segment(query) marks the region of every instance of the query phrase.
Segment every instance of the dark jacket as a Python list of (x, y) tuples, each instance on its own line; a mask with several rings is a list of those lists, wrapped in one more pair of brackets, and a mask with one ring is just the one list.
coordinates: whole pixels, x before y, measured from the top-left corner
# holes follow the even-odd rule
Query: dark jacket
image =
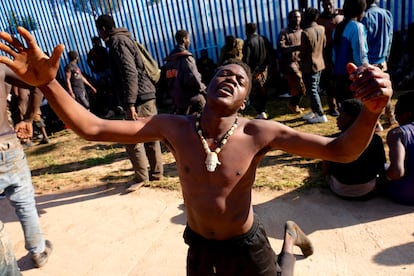
[(145, 71), (141, 56), (135, 43), (127, 29), (123, 28), (115, 28), (109, 35), (109, 39), (106, 43), (109, 48), (109, 55), (114, 86), (114, 90), (121, 94), (121, 98), (125, 106), (139, 105), (141, 103), (151, 99), (155, 99), (155, 87), (147, 75)]
[(171, 53), (165, 58), (166, 64), (165, 63), (166, 77), (168, 84), (168, 90), (176, 106), (180, 108), (183, 108), (189, 105), (190, 99), (200, 94), (205, 94), (206, 90), (206, 86), (202, 81), (201, 75), (198, 71), (195, 61), (192, 54), (182, 46), (177, 45)]
[(256, 33), (254, 33), (247, 38), (244, 42), (243, 47), (243, 60), (251, 69), (252, 73), (257, 72), (262, 72), (267, 69), (271, 62), (270, 57), (271, 59), (271, 49), (270, 42), (264, 37)]

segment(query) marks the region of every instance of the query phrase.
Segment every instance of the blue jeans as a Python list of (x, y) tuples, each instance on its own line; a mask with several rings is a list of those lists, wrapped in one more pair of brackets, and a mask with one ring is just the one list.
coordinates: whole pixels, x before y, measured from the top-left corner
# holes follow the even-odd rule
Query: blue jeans
[(309, 98), (311, 106), (312, 112), (313, 112), (319, 115), (317, 116), (321, 116), (324, 114), (319, 93), (319, 86), (321, 74), (320, 70), (319, 72), (311, 73), (305, 73), (303, 76), (303, 80), (305, 84), (307, 95)]
[(45, 241), (42, 234), (35, 202), (34, 191), (31, 179), (31, 173), (27, 163), (26, 157), (18, 139), (14, 134), (6, 137), (1, 137), (0, 142), (0, 190), (4, 189), (5, 193), (13, 207), (15, 208), (15, 212), (22, 226), (25, 238), (25, 248), (31, 253), (42, 253), (45, 249)]
[(10, 243), (8, 237), (5, 232), (4, 228), (4, 224), (0, 221), (0, 275), (14, 276), (18, 276), (22, 275), (19, 269), (13, 252), (12, 251)]

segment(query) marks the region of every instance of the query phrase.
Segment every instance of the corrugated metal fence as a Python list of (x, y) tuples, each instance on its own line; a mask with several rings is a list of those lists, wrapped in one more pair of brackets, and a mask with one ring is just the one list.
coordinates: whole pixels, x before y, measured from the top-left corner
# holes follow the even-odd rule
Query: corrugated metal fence
[[(63, 43), (68, 51), (73, 49), (80, 54), (80, 61), (79, 65), (84, 72), (91, 74), (90, 68), (86, 64), (86, 54), (92, 48), (91, 38), (97, 34), (94, 21), (97, 16), (105, 13), (110, 14), (114, 17), (118, 27), (123, 26), (130, 30), (134, 37), (148, 48), (161, 65), (163, 59), (174, 46), (174, 33), (180, 29), (185, 29), (191, 33), (192, 37), (191, 51), (197, 56), (201, 49), (208, 49), (209, 56), (217, 60), (220, 47), (224, 44), (225, 35), (232, 35), (245, 39), (244, 26), (246, 22), (257, 22), (259, 33), (269, 38), (275, 48), (279, 31), (287, 25), (287, 13), (293, 9), (300, 9), (306, 6), (320, 8), (320, 0), (178, 0), (19, 0), (2, 0), (0, 4), (0, 29), (14, 33), (17, 25), (22, 25), (31, 30), (35, 36), (42, 49), (50, 53), (55, 45)], [(413, 21), (414, 7), (412, 0), (381, 0), (379, 5), (393, 11), (396, 30), (403, 30)], [(345, 0), (336, 1), (337, 7), (341, 7)], [(67, 64), (66, 55), (62, 63)], [(60, 76), (64, 75), (61, 67)]]

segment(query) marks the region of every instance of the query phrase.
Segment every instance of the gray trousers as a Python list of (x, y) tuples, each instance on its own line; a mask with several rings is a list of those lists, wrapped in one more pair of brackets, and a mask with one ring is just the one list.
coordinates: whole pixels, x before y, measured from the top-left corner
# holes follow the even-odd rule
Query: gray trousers
[[(135, 175), (135, 180), (138, 182), (149, 180), (159, 180), (163, 175), (163, 166), (161, 149), (159, 140), (154, 142), (131, 144), (125, 144), (126, 151), (132, 164)], [(139, 117), (146, 117), (151, 116), (157, 114), (156, 101), (153, 99), (136, 106), (136, 111)], [(148, 173), (148, 164), (150, 169)]]

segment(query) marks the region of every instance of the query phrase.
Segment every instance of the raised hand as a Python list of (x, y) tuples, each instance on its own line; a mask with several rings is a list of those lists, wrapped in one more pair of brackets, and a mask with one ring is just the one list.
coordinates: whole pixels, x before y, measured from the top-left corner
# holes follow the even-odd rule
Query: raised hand
[(350, 78), (353, 82), (349, 88), (354, 92), (354, 97), (360, 99), (368, 110), (372, 112), (377, 114), (381, 113), (383, 109), (386, 105), (393, 94), (392, 90), (392, 86), (389, 75), (383, 72), (378, 68), (371, 65), (363, 65), (357, 68), (354, 64), (350, 63), (347, 66), (348, 73), (350, 74)]
[(0, 37), (5, 43), (0, 42), (0, 49), (11, 56), (11, 58), (4, 56), (0, 56), (0, 62), (5, 64), (17, 74), (24, 82), (37, 87), (48, 83), (55, 79), (59, 66), (59, 59), (65, 47), (61, 44), (55, 47), (50, 58), (39, 48), (34, 37), (27, 30), (22, 27), (18, 27), (17, 30), (26, 42), (27, 46), (26, 48), (23, 43), (8, 33), (4, 32), (0, 32)]

